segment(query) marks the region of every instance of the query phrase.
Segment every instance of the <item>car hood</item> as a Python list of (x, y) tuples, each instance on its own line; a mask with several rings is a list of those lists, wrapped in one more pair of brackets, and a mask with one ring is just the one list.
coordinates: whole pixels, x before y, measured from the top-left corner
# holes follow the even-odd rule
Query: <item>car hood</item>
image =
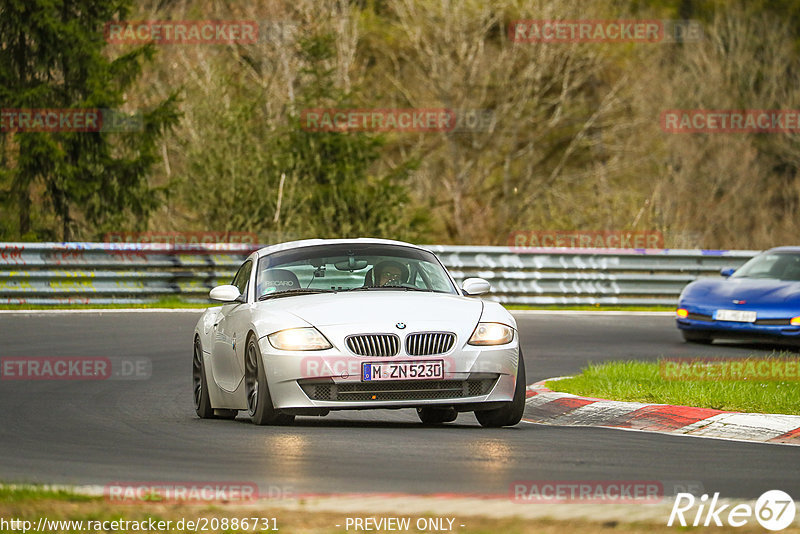
[(782, 305), (788, 302), (800, 302), (800, 282), (769, 279), (729, 278), (720, 280), (716, 279), (702, 279), (692, 283), (686, 288), (683, 298), (693, 300), (702, 300), (704, 304), (712, 305), (731, 305), (733, 300), (741, 300), (750, 305)]
[(474, 328), (481, 316), (483, 305), (479, 299), (436, 293), (409, 292), (392, 290), (382, 291), (374, 291), (288, 296), (258, 303), (260, 307), (274, 311), (280, 308), (315, 326), (322, 327), (349, 324), (354, 325), (371, 325), (375, 330), (395, 331), (397, 323), (404, 323), (410, 330), (427, 329), (436, 324), (463, 324)]

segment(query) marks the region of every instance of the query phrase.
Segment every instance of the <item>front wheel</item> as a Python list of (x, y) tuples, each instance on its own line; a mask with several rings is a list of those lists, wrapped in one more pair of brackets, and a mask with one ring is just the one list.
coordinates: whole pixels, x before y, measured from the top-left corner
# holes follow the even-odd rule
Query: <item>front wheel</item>
[(524, 362), (522, 352), (520, 349), (518, 367), (516, 379), (516, 385), (513, 400), (502, 407), (490, 410), (476, 411), (475, 415), (479, 423), (484, 427), (495, 427), (512, 426), (518, 424), (522, 418), (525, 406), (526, 392), (526, 382)]
[(193, 364), (193, 388), (194, 404), (197, 415), (201, 418), (206, 419), (235, 419), (239, 410), (223, 409), (214, 409), (211, 405), (208, 389), (207, 378), (205, 373), (202, 349), (200, 340), (196, 337), (194, 345)]
[(197, 415), (201, 418), (205, 419), (214, 418), (214, 411), (211, 406), (209, 396), (204, 367), (202, 348), (198, 337), (194, 343), (193, 366), (193, 388), (194, 404)]
[(280, 413), (274, 408), (267, 383), (263, 360), (256, 340), (253, 335), (248, 341), (245, 362), (245, 382), (247, 398), (248, 413), (253, 423), (257, 425), (284, 425), (291, 424), (294, 420), (294, 416)]

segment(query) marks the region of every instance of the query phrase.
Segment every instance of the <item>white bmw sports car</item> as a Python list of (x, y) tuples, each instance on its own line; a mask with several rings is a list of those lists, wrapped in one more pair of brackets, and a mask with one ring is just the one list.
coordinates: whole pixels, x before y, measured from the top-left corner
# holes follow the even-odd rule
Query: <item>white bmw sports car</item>
[(225, 304), (205, 310), (194, 332), (193, 384), (196, 413), (202, 418), (233, 418), (244, 409), (255, 424), (290, 424), (296, 415), (326, 416), (331, 410), (358, 409), (414, 408), (423, 424), (437, 424), (453, 421), (459, 412), (474, 411), (479, 424), (489, 427), (516, 425), (522, 417), (525, 398), (525, 373), (515, 320), (500, 304), (474, 298), (489, 291), (489, 283), (479, 278), (466, 279), (460, 289), (434, 253), (407, 243), (379, 239), (313, 240), (277, 244), (252, 253), (241, 266), (231, 284), (212, 288), (210, 298)]

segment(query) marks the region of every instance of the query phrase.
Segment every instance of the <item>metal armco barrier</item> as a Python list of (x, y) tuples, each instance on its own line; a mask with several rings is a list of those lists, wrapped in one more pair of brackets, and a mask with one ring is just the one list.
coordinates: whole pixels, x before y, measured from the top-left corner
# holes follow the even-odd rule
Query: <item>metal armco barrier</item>
[[(490, 281), (493, 291), (485, 298), (511, 304), (550, 305), (675, 305), (680, 292), (686, 284), (702, 276), (718, 276), (720, 268), (740, 266), (758, 251), (599, 249), (551, 249), (533, 248), (521, 250), (504, 247), (426, 245), (436, 253), (458, 281), (471, 277), (481, 277)], [(60, 304), (131, 304), (151, 302), (167, 296), (176, 296), (189, 301), (210, 303), (206, 295), (212, 287), (230, 282), (237, 268), (254, 247), (246, 244), (180, 245), (113, 243), (0, 243), (0, 303), (41, 305)]]

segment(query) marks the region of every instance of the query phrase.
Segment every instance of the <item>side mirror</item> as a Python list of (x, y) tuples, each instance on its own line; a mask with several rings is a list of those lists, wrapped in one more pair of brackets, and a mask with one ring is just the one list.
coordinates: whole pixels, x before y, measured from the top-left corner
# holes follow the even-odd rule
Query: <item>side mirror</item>
[(241, 295), (237, 287), (232, 285), (222, 285), (213, 288), (209, 294), (210, 299), (225, 302), (234, 302), (240, 300)]
[(724, 277), (729, 277), (734, 273), (736, 269), (732, 268), (724, 268), (720, 270), (720, 275)]
[(463, 281), (462, 286), (462, 292), (467, 296), (478, 296), (489, 292), (491, 288), (490, 283), (484, 279), (480, 278), (468, 278)]

